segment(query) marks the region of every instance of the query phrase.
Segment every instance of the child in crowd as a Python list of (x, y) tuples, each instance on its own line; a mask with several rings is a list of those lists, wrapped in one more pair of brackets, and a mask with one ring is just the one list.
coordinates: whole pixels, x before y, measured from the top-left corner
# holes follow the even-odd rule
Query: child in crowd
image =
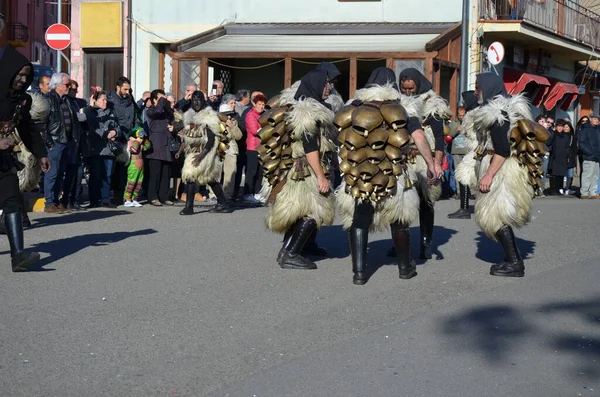
[(137, 200), (139, 193), (141, 189), (144, 176), (144, 163), (142, 153), (150, 149), (151, 145), (146, 132), (143, 128), (137, 127), (132, 130), (128, 143), (128, 149), (131, 154), (131, 159), (127, 171), (127, 184), (124, 196), (125, 203), (124, 204), (125, 207), (140, 207), (142, 206)]

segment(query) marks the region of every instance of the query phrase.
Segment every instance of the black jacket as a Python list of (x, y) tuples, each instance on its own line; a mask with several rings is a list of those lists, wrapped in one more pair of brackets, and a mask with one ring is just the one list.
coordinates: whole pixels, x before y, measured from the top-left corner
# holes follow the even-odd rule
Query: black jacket
[[(61, 97), (53, 90), (45, 96), (50, 105), (50, 112), (48, 120), (46, 136), (44, 138), (47, 147), (51, 147), (56, 143), (66, 144), (71, 138), (67, 134), (63, 112), (61, 106), (62, 101), (66, 101), (66, 96)], [(77, 121), (77, 117), (70, 110), (73, 127), (75, 131), (75, 124)]]
[(117, 118), (121, 129), (122, 136), (128, 137), (132, 129), (137, 126), (141, 125), (141, 111), (131, 97), (124, 98), (120, 96), (113, 90), (107, 95), (108, 107), (111, 108), (114, 114)]
[(556, 176), (564, 176), (567, 174), (567, 170), (576, 166), (577, 139), (573, 133), (555, 133), (549, 145), (548, 145), (551, 152), (548, 165), (549, 174)]
[(585, 123), (581, 129), (578, 133), (579, 137), (578, 138), (579, 151), (582, 155), (584, 161), (593, 161), (600, 162), (600, 127), (594, 127), (589, 123)]

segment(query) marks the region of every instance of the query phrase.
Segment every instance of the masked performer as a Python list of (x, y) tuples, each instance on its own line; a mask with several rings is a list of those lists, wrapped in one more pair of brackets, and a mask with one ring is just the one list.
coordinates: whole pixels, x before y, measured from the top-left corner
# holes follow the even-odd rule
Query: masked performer
[(457, 169), (456, 177), (459, 182), (474, 188), (478, 186), (480, 191), (475, 206), (475, 220), (487, 236), (501, 244), (505, 255), (504, 262), (491, 266), (490, 274), (495, 276), (524, 277), (524, 265), (516, 244), (513, 228), (525, 225), (530, 219), (531, 203), (535, 188), (541, 186), (542, 160), (547, 150), (544, 143), (549, 137), (548, 131), (532, 121), (529, 104), (526, 98), (520, 95), (512, 97), (506, 93), (502, 79), (493, 73), (477, 74), (476, 89), (480, 103), (480, 107), (468, 113), (463, 121), (466, 135), (477, 142), (475, 150), (467, 154)]
[[(344, 105), (343, 99), (335, 89), (335, 84), (339, 79), (341, 73), (334, 64), (327, 62), (323, 62), (315, 67), (315, 71), (320, 71), (325, 73), (331, 88), (329, 92), (324, 99), (324, 105), (330, 108), (334, 113), (340, 110)], [(319, 246), (316, 240), (317, 230), (315, 230), (305, 244), (302, 250), (302, 254), (315, 256), (326, 257), (328, 253), (323, 247)], [(283, 90), (282, 94), (272, 98), (267, 105), (268, 109), (273, 104), (277, 105), (281, 96), (293, 98), (299, 87), (301, 82), (297, 81), (288, 89)], [(261, 194), (264, 197), (268, 197), (271, 190), (270, 184), (264, 182)], [(332, 164), (332, 169), (337, 169), (337, 156), (333, 155), (326, 161)], [(330, 183), (334, 184), (333, 177), (333, 171), (330, 175)]]
[(232, 212), (232, 208), (228, 203), (219, 181), (221, 176), (223, 160), (227, 150), (229, 140), (227, 127), (220, 120), (217, 112), (206, 106), (204, 95), (201, 91), (195, 91), (192, 95), (190, 109), (184, 113), (176, 112), (174, 130), (183, 132), (182, 150), (186, 153), (182, 173), (182, 179), (186, 184), (186, 206), (181, 210), (180, 215), (193, 215), (193, 209), (196, 184), (210, 186), (217, 198), (218, 204), (210, 211), (220, 213)]
[(335, 128), (332, 123), (334, 115), (325, 102), (332, 85), (328, 80), (326, 72), (313, 70), (303, 77), (297, 90), (287, 89), (274, 100), (270, 101), (271, 110), (264, 113), (259, 121), (262, 127), (258, 133), (262, 144), (257, 148), (267, 181), (272, 188), (268, 198), (269, 210), (265, 223), (268, 229), (277, 233), (284, 233), (284, 242), (277, 259), (281, 267), (287, 269), (316, 269), (316, 265), (301, 254), (305, 244), (321, 225), (331, 225), (335, 216), (334, 202), (329, 178), (329, 159), (335, 148)]
[[(452, 115), (447, 102), (433, 91), (431, 82), (417, 70), (413, 68), (409, 68), (402, 71), (399, 78), (400, 82), (400, 89), (403, 95), (402, 102), (410, 116), (417, 118), (421, 125), (431, 148), (435, 150), (434, 164), (435, 170), (434, 174), (435, 182), (431, 184), (426, 162), (420, 153), (414, 145), (408, 154), (408, 168), (417, 175), (417, 188), (421, 200), (419, 212), (420, 230), (420, 259), (432, 259), (432, 245), (434, 222), (434, 205), (441, 193), (442, 160), (445, 154), (444, 149), (445, 144), (443, 130), (444, 120), (448, 120)], [(387, 254), (394, 257), (395, 252), (393, 248)]]
[(418, 216), (420, 197), (413, 183), (419, 178), (408, 169), (406, 154), (411, 137), (422, 156), (427, 168), (434, 172), (434, 166), (430, 148), (420, 124), (413, 116), (411, 120), (400, 102), (400, 93), (395, 82), (395, 74), (391, 69), (382, 67), (374, 70), (364, 88), (356, 92), (354, 100), (336, 115), (334, 123), (340, 132), (338, 138), (341, 145), (340, 156), (341, 160), (340, 169), (344, 175), (342, 183), (336, 192), (337, 204), (344, 228), (349, 229), (349, 237), (353, 271), (353, 282), (359, 286), (367, 282), (367, 247), (369, 230), (373, 231), (385, 229), (391, 224), (392, 238), (398, 257), (399, 278), (409, 279), (417, 275), (416, 266), (410, 255), (410, 237), (409, 226)]
[(35, 131), (32, 124), (30, 112), (32, 101), (31, 97), (24, 92), (33, 80), (34, 73), (32, 64), (9, 44), (0, 55), (0, 69), (2, 73), (0, 80), (0, 208), (3, 212), (5, 229), (10, 244), (12, 268), (13, 272), (19, 272), (26, 271), (36, 265), (40, 258), (38, 252), (24, 252), (23, 223), (23, 201), (19, 186), (19, 179), (16, 170), (23, 170), (24, 165), (17, 160), (17, 154), (23, 145), (39, 160), (43, 172), (48, 171), (50, 165), (41, 135)]

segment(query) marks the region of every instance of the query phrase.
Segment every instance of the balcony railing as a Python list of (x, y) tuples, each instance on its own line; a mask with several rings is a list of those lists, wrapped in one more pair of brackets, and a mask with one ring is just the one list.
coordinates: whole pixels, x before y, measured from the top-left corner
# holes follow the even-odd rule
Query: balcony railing
[(20, 23), (8, 23), (6, 28), (7, 40), (11, 42), (22, 43), (27, 43), (29, 39), (29, 29), (27, 26)]
[(592, 46), (596, 49), (600, 49), (600, 16), (587, 8), (579, 5), (576, 0), (479, 0), (480, 18), (487, 20), (506, 20), (525, 21), (540, 28), (581, 43)]

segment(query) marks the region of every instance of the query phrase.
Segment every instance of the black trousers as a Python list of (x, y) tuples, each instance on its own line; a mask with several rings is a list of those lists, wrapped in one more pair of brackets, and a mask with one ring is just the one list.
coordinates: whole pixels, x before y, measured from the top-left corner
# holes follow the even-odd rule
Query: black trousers
[(370, 201), (363, 201), (355, 200), (355, 208), (351, 227), (359, 229), (369, 229), (373, 220), (374, 212), (374, 208)]
[(241, 183), (242, 174), (247, 163), (246, 150), (239, 149), (239, 153), (237, 157), (236, 170), (234, 182), (234, 197), (238, 197), (240, 189)]
[(259, 161), (258, 152), (253, 150), (248, 150), (246, 153), (246, 159), (245, 190), (244, 188), (245, 194), (256, 194), (260, 192), (262, 185), (263, 171)]
[(148, 159), (148, 186), (147, 197), (148, 201), (158, 200), (163, 202), (168, 200), (168, 193), (171, 171), (171, 163), (166, 161), (152, 159)]
[(22, 211), (22, 199), (20, 190), (18, 176), (15, 168), (10, 170), (6, 170), (0, 171), (0, 209), (2, 209), (4, 214), (16, 213)]

